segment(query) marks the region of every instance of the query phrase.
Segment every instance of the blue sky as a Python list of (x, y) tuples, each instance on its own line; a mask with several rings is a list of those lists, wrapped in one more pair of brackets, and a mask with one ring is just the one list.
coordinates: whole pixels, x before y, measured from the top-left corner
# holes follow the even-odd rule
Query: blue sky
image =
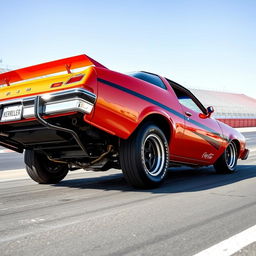
[(244, 0), (214, 0), (210, 1), (190, 0), (169, 1), (157, 0), (102, 1), (72, 0), (33, 1), (27, 0), (0, 0), (1, 22), (0, 57), (3, 62), (0, 66), (21, 67), (61, 58), (85, 53), (111, 69), (122, 72), (127, 72), (137, 70), (146, 70), (165, 76), (188, 87), (243, 93), (256, 98), (256, 1)]

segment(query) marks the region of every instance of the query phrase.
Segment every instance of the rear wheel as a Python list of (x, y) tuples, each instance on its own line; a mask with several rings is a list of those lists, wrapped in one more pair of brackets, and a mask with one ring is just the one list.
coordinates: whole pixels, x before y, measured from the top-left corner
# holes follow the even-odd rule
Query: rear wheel
[(214, 167), (217, 173), (232, 173), (236, 170), (237, 162), (237, 157), (238, 153), (237, 152), (237, 148), (236, 144), (232, 141), (225, 150), (224, 152), (216, 162), (214, 165)]
[(132, 186), (142, 188), (148, 188), (157, 187), (164, 179), (166, 175), (169, 159), (168, 143), (164, 133), (162, 132), (160, 128), (153, 124), (147, 123), (142, 125), (139, 129), (126, 140), (121, 140), (120, 155), (120, 162), (123, 173), (126, 179)]
[(48, 159), (44, 154), (30, 150), (26, 150), (25, 153), (24, 159), (26, 166), (26, 170), (29, 176), (35, 181), (41, 184), (53, 184), (57, 183), (63, 179), (66, 176), (68, 172), (68, 166), (65, 164), (56, 163), (49, 160)]

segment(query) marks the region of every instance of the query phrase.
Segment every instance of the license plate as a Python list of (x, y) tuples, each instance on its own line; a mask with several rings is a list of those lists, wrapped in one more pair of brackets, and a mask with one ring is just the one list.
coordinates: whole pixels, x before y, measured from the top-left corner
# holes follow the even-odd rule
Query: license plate
[(9, 106), (4, 108), (2, 113), (1, 122), (14, 121), (19, 120), (21, 119), (22, 109), (22, 105), (16, 105), (12, 106)]

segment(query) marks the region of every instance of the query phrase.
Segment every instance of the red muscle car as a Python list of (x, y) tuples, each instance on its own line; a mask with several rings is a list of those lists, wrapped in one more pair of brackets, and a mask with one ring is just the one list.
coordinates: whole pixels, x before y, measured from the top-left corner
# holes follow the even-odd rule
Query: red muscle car
[(236, 130), (214, 119), (211, 115), (214, 111), (213, 107), (205, 108), (195, 96), (187, 89), (177, 83), (158, 75), (147, 72), (137, 72), (127, 75), (110, 70), (85, 54), (73, 57), (45, 63), (0, 74), (0, 141), (0, 145), (21, 153), (25, 150), (24, 158), (27, 172), (32, 179), (39, 183), (57, 183), (65, 177), (69, 170), (82, 168), (88, 170), (105, 171), (111, 168), (121, 168), (126, 179), (133, 187), (148, 188), (157, 186), (164, 180), (168, 167), (172, 165), (205, 166), (213, 165), (218, 173), (230, 173), (235, 171), (238, 159), (247, 159), (249, 152), (245, 144), (245, 138)]

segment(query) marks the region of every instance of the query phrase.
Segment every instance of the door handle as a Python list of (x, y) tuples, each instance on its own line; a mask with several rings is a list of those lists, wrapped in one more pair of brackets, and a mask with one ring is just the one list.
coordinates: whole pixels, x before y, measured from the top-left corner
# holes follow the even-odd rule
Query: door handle
[(186, 110), (185, 115), (189, 117), (193, 115), (189, 112), (187, 111)]

